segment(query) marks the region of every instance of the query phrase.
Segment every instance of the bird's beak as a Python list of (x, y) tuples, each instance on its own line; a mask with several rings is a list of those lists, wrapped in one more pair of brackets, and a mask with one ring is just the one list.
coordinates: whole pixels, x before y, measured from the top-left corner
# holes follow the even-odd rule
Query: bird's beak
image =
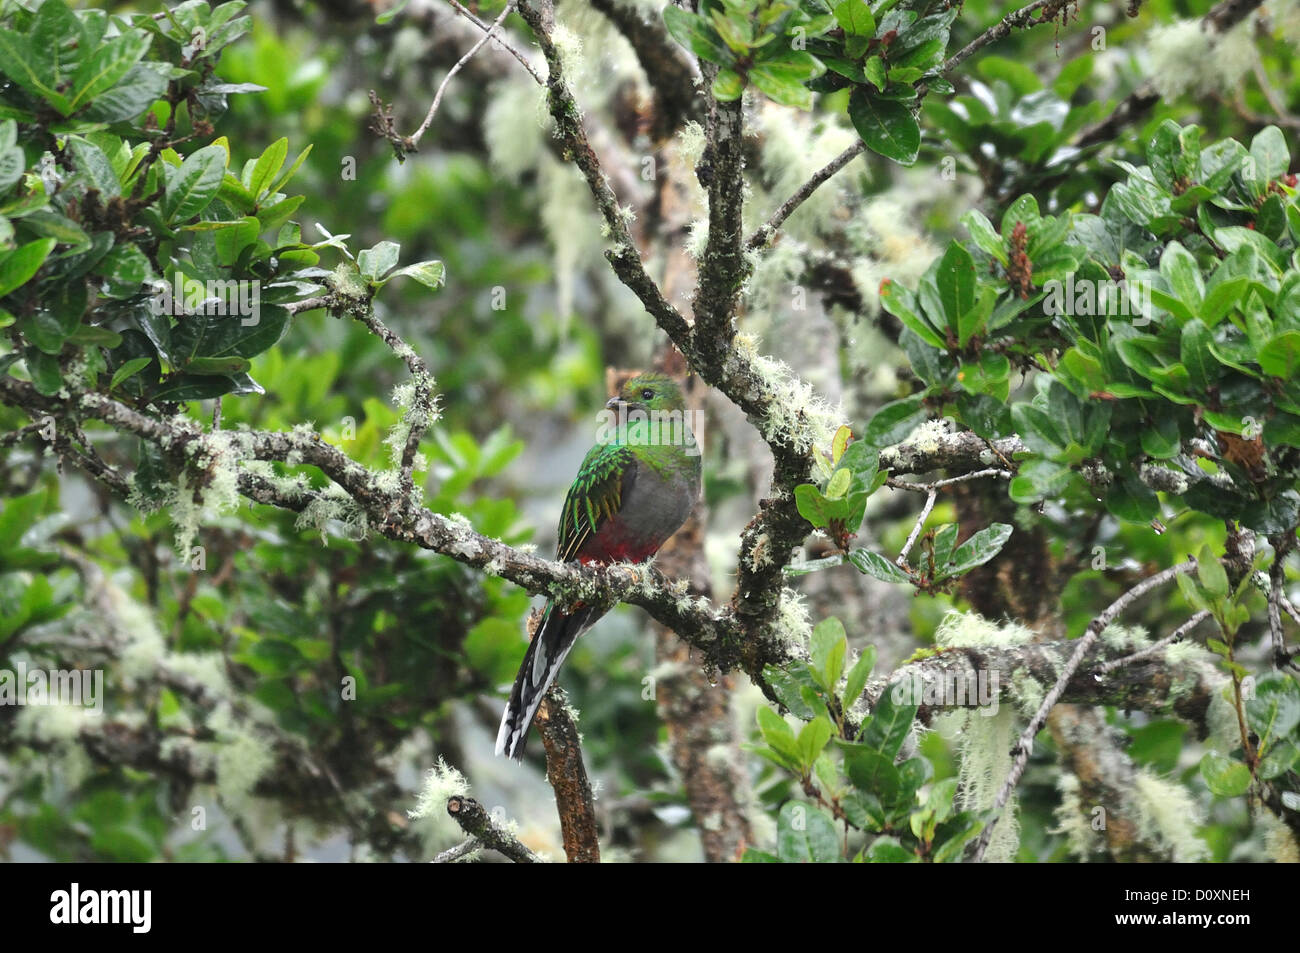
[(624, 402), (618, 397), (612, 397), (606, 402), (605, 408), (617, 411)]

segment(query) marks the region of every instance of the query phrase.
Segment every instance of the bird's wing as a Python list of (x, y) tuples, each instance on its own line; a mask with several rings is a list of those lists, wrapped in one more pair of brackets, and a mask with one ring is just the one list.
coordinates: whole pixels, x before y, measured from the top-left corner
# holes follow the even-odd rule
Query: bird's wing
[(568, 493), (562, 511), (558, 535), (557, 559), (564, 562), (574, 561), (585, 543), (604, 523), (618, 512), (625, 494), (635, 476), (636, 456), (628, 447), (614, 444), (598, 444), (589, 451)]

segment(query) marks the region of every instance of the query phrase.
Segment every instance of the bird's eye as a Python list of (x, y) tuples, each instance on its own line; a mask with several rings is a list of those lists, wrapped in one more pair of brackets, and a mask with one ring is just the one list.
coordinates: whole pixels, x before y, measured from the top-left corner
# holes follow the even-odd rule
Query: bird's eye
[(641, 395), (642, 399), (648, 400), (654, 398), (654, 393), (652, 389), (647, 388), (642, 390)]

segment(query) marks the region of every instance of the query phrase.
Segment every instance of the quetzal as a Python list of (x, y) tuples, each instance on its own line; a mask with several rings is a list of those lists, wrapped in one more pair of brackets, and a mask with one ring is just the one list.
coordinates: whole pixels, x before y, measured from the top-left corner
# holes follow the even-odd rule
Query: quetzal
[[(585, 564), (647, 561), (685, 521), (697, 501), (701, 485), (701, 459), (679, 386), (672, 378), (660, 373), (643, 373), (629, 379), (606, 405), (614, 419), (585, 457), (564, 502), (558, 530), (557, 560)], [(539, 626), (526, 652), (504, 712), (496, 743), (496, 753), (521, 759), (528, 729), (543, 697), (577, 638), (597, 621), (604, 610), (579, 604), (565, 614), (550, 600), (546, 605)]]

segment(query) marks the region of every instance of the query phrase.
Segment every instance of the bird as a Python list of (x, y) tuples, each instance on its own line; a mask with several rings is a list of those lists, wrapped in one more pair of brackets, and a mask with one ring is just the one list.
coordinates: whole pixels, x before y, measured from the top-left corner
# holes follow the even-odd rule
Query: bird
[[(668, 375), (644, 371), (629, 378), (606, 405), (606, 423), (582, 463), (563, 504), (558, 531), (557, 558), (560, 562), (599, 565), (647, 562), (689, 517), (701, 493), (702, 461), (679, 384)], [(564, 611), (552, 599), (547, 602), (517, 674), (501, 722), (494, 751), (521, 761), (527, 734), (540, 703), (578, 637), (598, 621), (606, 609), (579, 603)]]

